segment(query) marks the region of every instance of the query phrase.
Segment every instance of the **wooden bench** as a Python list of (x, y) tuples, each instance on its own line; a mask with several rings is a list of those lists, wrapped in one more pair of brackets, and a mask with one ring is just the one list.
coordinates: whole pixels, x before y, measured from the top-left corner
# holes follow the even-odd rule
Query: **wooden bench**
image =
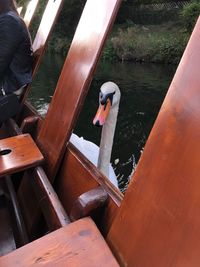
[(68, 266), (73, 267), (77, 266), (84, 267), (98, 267), (103, 266), (115, 267), (119, 266), (117, 262), (93, 221), (89, 218), (84, 218), (51, 233), (21, 248), (20, 248), (9, 254), (0, 258), (0, 266), (24, 267), (37, 266), (53, 267), (55, 266), (64, 267)]

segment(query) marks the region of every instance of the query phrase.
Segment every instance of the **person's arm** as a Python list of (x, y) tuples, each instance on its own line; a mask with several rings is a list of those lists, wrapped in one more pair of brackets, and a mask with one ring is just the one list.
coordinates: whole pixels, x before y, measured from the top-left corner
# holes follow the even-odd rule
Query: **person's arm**
[(10, 64), (15, 53), (20, 41), (21, 31), (20, 26), (17, 20), (16, 20), (12, 17), (8, 15), (4, 15), (6, 16), (0, 16), (0, 81), (2, 80), (9, 65)]

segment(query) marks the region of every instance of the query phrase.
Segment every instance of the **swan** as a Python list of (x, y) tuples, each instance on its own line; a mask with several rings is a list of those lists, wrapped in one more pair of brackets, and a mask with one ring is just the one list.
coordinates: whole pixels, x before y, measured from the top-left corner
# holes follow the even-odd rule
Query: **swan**
[(102, 132), (101, 136), (100, 147), (90, 141), (86, 140), (82, 137), (78, 137), (77, 135), (73, 133), (70, 138), (70, 142), (76, 147), (78, 148), (81, 153), (85, 155), (87, 159), (91, 161), (104, 175), (108, 177), (111, 182), (118, 188), (118, 182), (116, 176), (112, 167), (110, 163), (112, 149), (114, 136), (116, 125), (119, 106), (120, 99), (121, 95), (119, 88), (114, 82), (109, 81), (103, 84), (100, 89), (99, 98), (99, 107), (95, 117), (92, 123), (97, 126), (102, 126)]

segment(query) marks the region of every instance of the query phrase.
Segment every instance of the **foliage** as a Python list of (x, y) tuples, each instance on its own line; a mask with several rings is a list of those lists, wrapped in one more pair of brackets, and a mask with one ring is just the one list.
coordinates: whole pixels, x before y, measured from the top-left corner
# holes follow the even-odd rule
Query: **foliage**
[[(161, 25), (155, 26), (157, 25), (137, 26), (132, 19), (132, 15), (128, 16), (127, 10), (123, 13), (121, 8), (121, 13), (126, 19), (124, 25), (116, 25), (117, 31), (113, 31), (111, 36), (107, 43), (102, 56), (104, 60), (122, 60), (120, 61), (129, 60), (168, 63), (177, 63), (179, 60), (185, 47), (188, 36), (179, 29), (177, 35), (177, 27), (173, 27), (166, 29)], [(59, 53), (66, 53), (66, 51), (69, 46), (86, 0), (69, 0), (64, 2), (61, 13), (57, 22), (49, 43), (49, 50)], [(31, 34), (33, 37), (37, 29), (48, 0), (40, 0), (39, 7), (32, 23)], [(159, 3), (168, 2), (168, 0), (123, 0), (124, 5), (129, 4), (137, 6), (143, 4)], [(190, 14), (190, 21), (195, 13), (195, 8), (193, 7), (188, 14), (185, 10), (189, 9), (184, 9), (181, 17), (183, 21), (187, 21), (186, 19)], [(161, 11), (165, 13), (157, 14), (158, 19), (160, 18), (164, 19), (167, 25), (165, 15), (169, 18), (169, 14), (165, 11)], [(141, 19), (141, 23), (149, 22), (143, 13)], [(19, 5), (24, 5), (29, 0), (18, 0)], [(155, 18), (155, 11), (149, 10), (150, 14), (149, 16)], [(178, 17), (173, 14), (174, 19)], [(132, 12), (130, 9), (128, 13)]]
[(165, 26), (151, 26), (147, 27), (135, 25), (125, 29), (119, 28), (118, 32), (111, 39), (109, 45), (109, 51), (112, 51), (112, 58), (117, 58), (118, 60), (125, 61), (153, 62), (166, 63), (178, 63), (186, 45), (188, 37), (188, 35), (181, 32), (181, 29), (179, 32), (179, 38), (177, 38), (177, 32), (170, 30), (167, 31), (165, 27), (162, 31), (161, 29)]
[(182, 19), (184, 26), (189, 33), (191, 33), (193, 29), (197, 19), (200, 14), (200, 5), (199, 1), (197, 2), (193, 2), (185, 6), (182, 11), (181, 14)]

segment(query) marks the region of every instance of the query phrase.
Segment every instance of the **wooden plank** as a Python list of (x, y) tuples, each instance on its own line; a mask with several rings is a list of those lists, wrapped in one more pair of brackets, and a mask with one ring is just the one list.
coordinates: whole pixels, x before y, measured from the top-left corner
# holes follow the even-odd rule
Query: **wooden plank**
[(128, 188), (118, 214), (115, 219), (108, 237), (108, 240), (121, 263), (121, 266), (164, 267), (196, 267), (200, 266), (200, 189), (199, 169), (200, 155), (200, 77), (199, 71), (200, 69), (200, 19), (199, 19), (183, 56), (157, 119), (151, 133), (137, 168), (137, 170)]
[(55, 266), (64, 267), (68, 266), (73, 267), (77, 266), (86, 267), (90, 266), (95, 267), (101, 267), (108, 266), (110, 267), (119, 266), (97, 228), (90, 218), (85, 218), (62, 228), (37, 240), (7, 255), (0, 258), (0, 266), (24, 267), (33, 266), (40, 266), (51, 267)]
[[(56, 21), (58, 17), (62, 7), (64, 0), (49, 0), (47, 4), (40, 24), (33, 43), (34, 60), (32, 77), (34, 77), (40, 64), (43, 55), (47, 46), (47, 43), (50, 35), (53, 30)], [(22, 104), (23, 104), (30, 90), (31, 86), (31, 84), (29, 84), (26, 88), (22, 97)]]
[(43, 156), (39, 150), (29, 134), (23, 134), (25, 135), (21, 135), (4, 139), (0, 140), (0, 177), (6, 175), (21, 171), (25, 169), (33, 167), (38, 165), (42, 163), (44, 159)]
[(103, 46), (113, 23), (121, 2), (121, 0), (88, 0), (86, 4), (69, 51), (54, 94), (37, 140), (39, 146), (45, 155), (46, 163), (46, 170), (48, 177), (52, 180), (54, 179), (65, 150), (68, 141), (77, 120), (94, 73), (95, 68), (99, 59)]
[(24, 21), (27, 27), (30, 27), (33, 17), (39, 2), (39, 0), (30, 0), (30, 1), (27, 6), (25, 14), (23, 20), (24, 18)]
[(33, 43), (33, 49), (35, 60), (35, 64), (33, 70), (33, 76), (34, 76), (36, 72), (41, 60), (46, 47), (50, 35), (53, 30), (53, 28), (61, 10), (63, 2), (65, 1), (61, 0), (49, 0), (47, 4), (40, 24)]

